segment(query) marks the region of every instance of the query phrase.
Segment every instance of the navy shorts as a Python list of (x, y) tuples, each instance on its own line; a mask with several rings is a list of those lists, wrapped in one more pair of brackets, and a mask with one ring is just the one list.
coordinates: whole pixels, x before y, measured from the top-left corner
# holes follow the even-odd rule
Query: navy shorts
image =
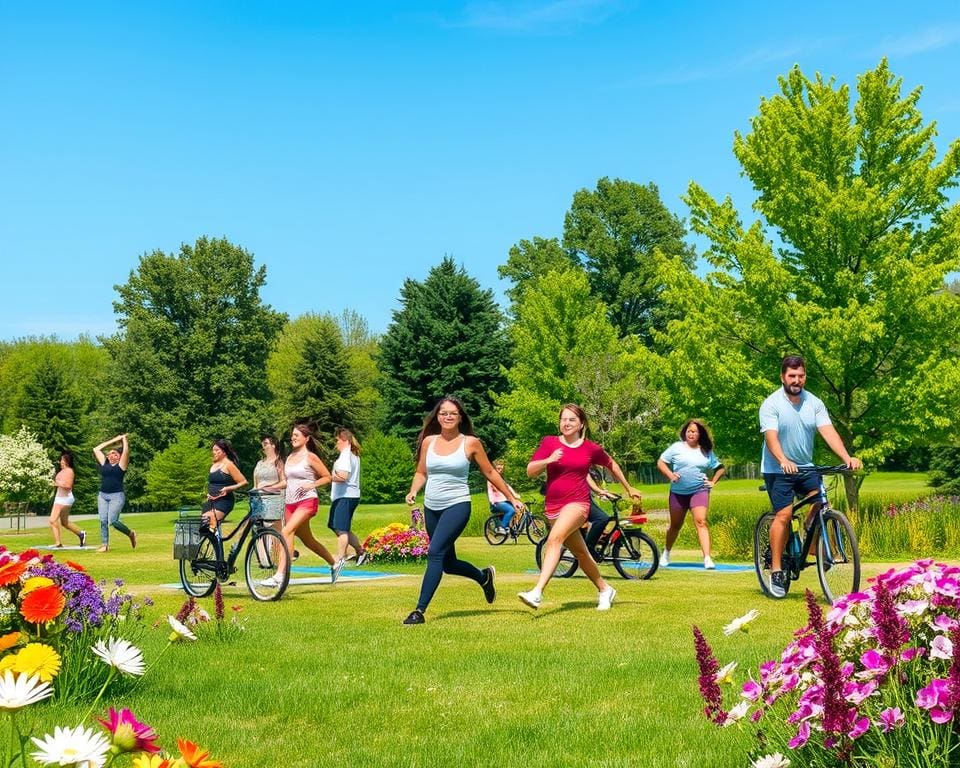
[(330, 508), (328, 522), (328, 528), (335, 532), (341, 533), (350, 531), (354, 513), (359, 503), (359, 498), (352, 498), (342, 497), (332, 501)]
[(778, 511), (792, 505), (796, 497), (805, 497), (820, 487), (820, 477), (816, 472), (802, 472), (791, 475), (779, 473), (763, 473), (764, 483), (774, 511)]

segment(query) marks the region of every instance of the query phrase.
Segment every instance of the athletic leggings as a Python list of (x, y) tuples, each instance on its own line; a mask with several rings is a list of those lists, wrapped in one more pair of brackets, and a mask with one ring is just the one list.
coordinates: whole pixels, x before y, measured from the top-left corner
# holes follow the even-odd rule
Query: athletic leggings
[(426, 571), (424, 575), (417, 607), (419, 611), (424, 612), (431, 601), (439, 585), (443, 573), (447, 573), (462, 576), (473, 580), (482, 586), (486, 579), (485, 574), (472, 564), (458, 559), (455, 550), (455, 541), (466, 527), (471, 511), (470, 501), (455, 504), (445, 509), (437, 511), (424, 507), (424, 515), (426, 528), (430, 538)]

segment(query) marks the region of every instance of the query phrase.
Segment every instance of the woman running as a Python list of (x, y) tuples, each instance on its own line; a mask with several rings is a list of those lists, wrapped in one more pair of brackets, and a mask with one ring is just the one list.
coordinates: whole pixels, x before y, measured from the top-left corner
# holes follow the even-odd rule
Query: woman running
[(587, 422), (585, 413), (579, 405), (567, 404), (561, 408), (559, 420), (559, 436), (545, 436), (535, 451), (527, 467), (527, 475), (532, 478), (546, 471), (545, 515), (551, 528), (544, 548), (541, 572), (536, 586), (530, 591), (518, 593), (519, 600), (536, 610), (541, 606), (543, 590), (549, 582), (559, 561), (563, 545), (575, 555), (581, 568), (598, 590), (598, 610), (609, 610), (617, 593), (601, 576), (597, 564), (590, 555), (580, 530), (587, 520), (590, 512), (590, 489), (587, 479), (590, 468), (594, 466), (606, 467), (630, 497), (640, 500), (640, 493), (631, 486), (617, 463), (597, 444), (586, 439)]
[(438, 587), (444, 572), (471, 579), (481, 586), (487, 602), (492, 603), (495, 598), (495, 570), (492, 564), (482, 571), (471, 564), (456, 557), (455, 542), (467, 525), (471, 511), (471, 499), (467, 479), (471, 461), (475, 462), (484, 476), (511, 500), (514, 507), (522, 512), (525, 508), (522, 500), (511, 492), (504, 479), (492, 466), (479, 439), (475, 437), (472, 423), (458, 398), (446, 397), (437, 404), (426, 418), (417, 441), (417, 467), (406, 500), (412, 506), (420, 489), (426, 486), (424, 497), (424, 520), (430, 539), (426, 569), (416, 607), (402, 623), (409, 625), (424, 624), (424, 614)]
[(61, 526), (69, 530), (78, 536), (81, 548), (85, 545), (86, 533), (69, 520), (69, 515), (75, 501), (73, 490), (75, 475), (73, 454), (68, 451), (63, 451), (59, 459), (59, 469), (53, 481), (56, 489), (49, 521), (56, 548), (62, 548)]

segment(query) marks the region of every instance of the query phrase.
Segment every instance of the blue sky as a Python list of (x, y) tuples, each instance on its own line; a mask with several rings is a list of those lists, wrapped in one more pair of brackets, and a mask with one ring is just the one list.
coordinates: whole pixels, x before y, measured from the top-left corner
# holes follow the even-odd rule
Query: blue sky
[(0, 339), (46, 334), (112, 333), (114, 285), (124, 282), (142, 254), (158, 249), (171, 253), (202, 235), (225, 236), (268, 266), (265, 300), (286, 313), (360, 311), (375, 332), (387, 328), (404, 278), (420, 279), (447, 254), (501, 297), (496, 269), (520, 238), (558, 236), (574, 192), (605, 176), (656, 183), (667, 206), (685, 218), (681, 195), (693, 179), (718, 198), (730, 193), (746, 217), (753, 197), (731, 152), (733, 132), (747, 130), (761, 98), (776, 93), (776, 78), (794, 65), (850, 83), (886, 55), (907, 89), (923, 85), (923, 116), (938, 121), (941, 149), (960, 135), (960, 7), (955, 2), (655, 3), (624, 0), (523, 0), (516, 2), (296, 2), (36, 3), (0, 1), (0, 258), (4, 276), (0, 302)]

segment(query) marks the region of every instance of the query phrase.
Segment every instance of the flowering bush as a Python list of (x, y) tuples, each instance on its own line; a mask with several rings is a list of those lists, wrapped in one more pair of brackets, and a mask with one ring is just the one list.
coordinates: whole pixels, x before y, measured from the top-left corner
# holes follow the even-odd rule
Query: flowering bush
[[(722, 727), (748, 720), (756, 724), (759, 747), (754, 765), (788, 765), (792, 759), (802, 766), (887, 765), (960, 766), (960, 568), (922, 560), (905, 569), (888, 571), (871, 580), (871, 588), (839, 599), (825, 617), (811, 592), (807, 592), (808, 625), (796, 632), (778, 660), (761, 663), (757, 676), (743, 683), (740, 702), (727, 711), (724, 706), (721, 682), (732, 679), (731, 669), (725, 676), (700, 630), (694, 626), (695, 645), (700, 672), (699, 680), (707, 717)], [(766, 754), (774, 748), (785, 754)]]
[(55, 674), (58, 682), (52, 693), (57, 699), (71, 701), (89, 699), (103, 684), (109, 673), (98, 662), (91, 649), (109, 635), (136, 639), (143, 631), (141, 616), (142, 608), (150, 603), (149, 598), (141, 605), (123, 590), (119, 579), (107, 592), (105, 583), (96, 583), (77, 563), (57, 563), (52, 555), (41, 556), (35, 549), (16, 554), (0, 546), (0, 674), (5, 670), (38, 675), (41, 680), (50, 681)]
[(224, 641), (234, 640), (243, 635), (246, 630), (246, 620), (239, 617), (243, 609), (241, 605), (231, 605), (231, 617), (227, 620), (225, 606), (220, 585), (217, 582), (214, 593), (214, 618), (198, 604), (192, 596), (188, 597), (175, 618), (200, 635), (208, 635), (213, 639)]
[(367, 536), (362, 546), (372, 560), (397, 561), (418, 561), (426, 558), (429, 545), (429, 537), (424, 529), (422, 512), (416, 508), (411, 511), (411, 524), (393, 523), (375, 530)]
[(45, 449), (23, 425), (15, 435), (0, 435), (0, 498), (9, 501), (23, 501), (30, 502), (41, 501), (52, 495), (51, 481), (54, 475), (54, 465), (49, 459)]

